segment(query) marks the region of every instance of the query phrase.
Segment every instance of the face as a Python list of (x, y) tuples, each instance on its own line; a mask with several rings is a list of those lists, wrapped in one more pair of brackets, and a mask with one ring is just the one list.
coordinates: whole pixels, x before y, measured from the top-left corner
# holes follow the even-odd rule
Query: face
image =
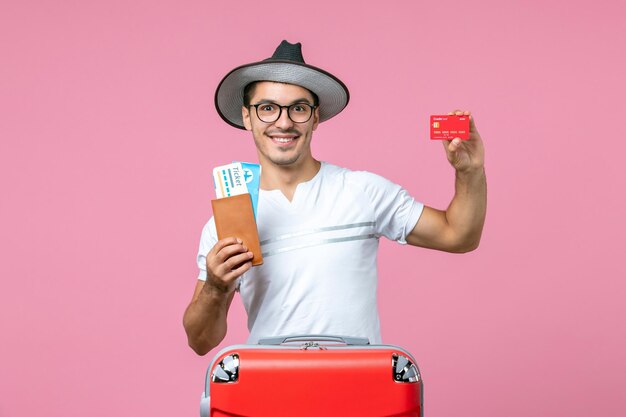
[[(280, 166), (297, 166), (302, 165), (312, 160), (310, 145), (313, 131), (317, 128), (319, 121), (319, 113), (317, 107), (308, 123), (295, 123), (288, 116), (287, 108), (283, 108), (279, 119), (272, 123), (266, 123), (258, 119), (255, 109), (243, 107), (242, 111), (244, 126), (252, 132), (262, 165), (269, 163)], [(249, 104), (256, 104), (264, 102), (272, 102), (282, 106), (286, 106), (296, 103), (306, 103), (313, 105), (314, 101), (311, 93), (306, 89), (296, 85), (272, 82), (258, 82), (255, 86), (253, 95)]]

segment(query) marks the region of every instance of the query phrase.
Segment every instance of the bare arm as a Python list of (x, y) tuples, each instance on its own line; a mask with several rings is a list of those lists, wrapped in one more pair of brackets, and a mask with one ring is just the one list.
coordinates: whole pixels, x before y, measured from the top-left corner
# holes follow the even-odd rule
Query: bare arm
[[(444, 141), (444, 147), (449, 161), (456, 171), (455, 182), (455, 194), (446, 211), (425, 207), (419, 221), (407, 238), (407, 242), (412, 245), (452, 252), (466, 252), (476, 249), (479, 245), (486, 214), (486, 178), (484, 170), (484, 149), (482, 140), (476, 128), (473, 118), (470, 118), (470, 137), (466, 142), (457, 138), (452, 141)], [(448, 114), (470, 115), (469, 112), (457, 111)]]
[(196, 286), (192, 300), (184, 313), (183, 322), (190, 346), (198, 355), (204, 355), (219, 344), (226, 335), (227, 327), (227, 314), (234, 295), (236, 280), (251, 267), (252, 252), (251, 254), (238, 238), (229, 238), (218, 241), (207, 255), (207, 278), (206, 282), (199, 281)]

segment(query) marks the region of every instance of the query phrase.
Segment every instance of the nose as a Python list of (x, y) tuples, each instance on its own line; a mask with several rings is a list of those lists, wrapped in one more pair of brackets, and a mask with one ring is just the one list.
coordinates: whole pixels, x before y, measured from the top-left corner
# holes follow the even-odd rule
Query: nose
[(293, 127), (293, 122), (289, 117), (288, 112), (288, 108), (282, 108), (280, 116), (274, 123), (275, 126), (281, 129), (285, 130), (289, 128)]

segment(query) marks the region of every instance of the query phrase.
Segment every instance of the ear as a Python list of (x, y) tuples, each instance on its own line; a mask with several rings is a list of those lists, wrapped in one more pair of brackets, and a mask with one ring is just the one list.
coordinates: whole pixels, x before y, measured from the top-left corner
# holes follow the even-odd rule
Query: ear
[(317, 127), (319, 124), (319, 107), (316, 107), (314, 111), (313, 118), (313, 124), (312, 129), (313, 131), (317, 129)]
[(250, 112), (248, 108), (244, 106), (242, 106), (242, 117), (244, 125), (244, 126), (248, 131), (252, 130), (251, 122), (250, 117)]

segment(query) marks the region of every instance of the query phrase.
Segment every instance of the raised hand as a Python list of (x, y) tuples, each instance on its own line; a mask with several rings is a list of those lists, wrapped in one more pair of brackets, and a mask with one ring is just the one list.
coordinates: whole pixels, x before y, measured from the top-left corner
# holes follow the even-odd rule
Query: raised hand
[(443, 143), (447, 156), (448, 160), (458, 173), (469, 173), (473, 171), (482, 170), (484, 163), (484, 147), (480, 135), (475, 126), (474, 119), (469, 111), (456, 110), (448, 113), (448, 115), (469, 116), (470, 120), (470, 134), (468, 140), (461, 140), (459, 137), (452, 140), (444, 140)]

